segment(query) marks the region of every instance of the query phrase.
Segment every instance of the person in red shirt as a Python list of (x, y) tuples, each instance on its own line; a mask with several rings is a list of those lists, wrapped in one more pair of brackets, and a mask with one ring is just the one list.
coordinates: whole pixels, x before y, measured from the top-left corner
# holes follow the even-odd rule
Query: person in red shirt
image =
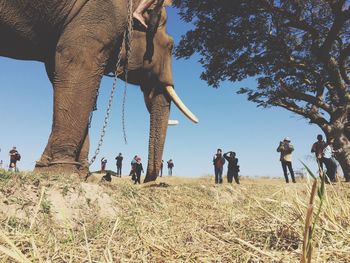
[(222, 154), (222, 150), (221, 149), (217, 149), (217, 153), (214, 155), (213, 160), (214, 169), (215, 175), (215, 184), (222, 184), (223, 181), (222, 176), (223, 170), (223, 166), (225, 162), (225, 160)]

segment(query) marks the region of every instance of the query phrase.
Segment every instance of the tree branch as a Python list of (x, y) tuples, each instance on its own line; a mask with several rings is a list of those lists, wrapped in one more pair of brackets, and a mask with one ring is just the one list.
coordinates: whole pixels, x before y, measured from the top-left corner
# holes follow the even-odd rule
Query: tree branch
[(331, 130), (331, 128), (329, 122), (318, 114), (307, 110), (298, 106), (298, 105), (292, 102), (289, 102), (282, 98), (278, 100), (273, 103), (278, 106), (286, 109), (304, 117), (307, 119), (310, 119), (310, 123), (314, 123), (320, 126), (322, 129), (327, 130)]
[(319, 34), (318, 30), (313, 27), (304, 20), (300, 20), (297, 16), (297, 15), (287, 11), (287, 10), (279, 8), (275, 6), (268, 1), (267, 0), (263, 0), (262, 3), (268, 11), (279, 14), (282, 18), (286, 18), (289, 19), (289, 22), (285, 24), (285, 25), (293, 27), (304, 31), (310, 33), (314, 42), (319, 38)]
[(327, 0), (327, 2), (331, 8), (332, 11), (334, 15), (338, 12), (341, 11), (343, 4), (344, 6), (345, 0), (336, 1), (332, 0)]
[(350, 78), (348, 75), (348, 74), (345, 63), (346, 63), (346, 59), (350, 56), (350, 43), (349, 45), (344, 48), (344, 49), (340, 51), (339, 62), (340, 71), (341, 75), (344, 80), (346, 84), (350, 85)]
[(328, 113), (331, 114), (334, 112), (333, 108), (328, 104), (323, 101), (319, 95), (319, 97), (315, 97), (293, 89), (288, 88), (288, 87), (284, 81), (280, 79), (281, 90), (285, 93), (288, 97), (304, 101), (311, 104), (312, 105), (322, 109)]
[(330, 4), (331, 7), (334, 15), (335, 16), (334, 21), (329, 31), (323, 44), (320, 48), (320, 52), (325, 53), (329, 53), (333, 44), (347, 19), (345, 18), (347, 17), (345, 13), (346, 12), (342, 12), (342, 7), (344, 3), (344, 0), (343, 0), (336, 3), (335, 4), (333, 0)]
[(332, 86), (337, 94), (340, 102), (343, 103), (350, 103), (349, 99), (347, 95), (347, 90), (346, 86), (342, 80), (342, 77), (340, 71), (339, 66), (335, 58), (331, 57), (326, 62), (326, 67), (329, 73), (330, 79)]

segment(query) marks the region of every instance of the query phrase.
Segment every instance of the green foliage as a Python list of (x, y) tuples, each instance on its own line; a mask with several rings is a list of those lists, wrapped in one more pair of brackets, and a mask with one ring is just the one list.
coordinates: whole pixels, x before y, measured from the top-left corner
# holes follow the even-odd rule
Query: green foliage
[(44, 197), (41, 203), (41, 211), (45, 214), (50, 214), (52, 204), (51, 203), (51, 202)]
[(61, 191), (62, 195), (63, 196), (67, 196), (67, 195), (69, 191), (69, 188), (66, 184), (62, 189), (62, 193)]
[(349, 39), (350, 33), (350, 7), (347, 1), (295, 0), (281, 1), (255, 0), (231, 0), (215, 1), (175, 0), (174, 5), (179, 8), (181, 17), (187, 22), (192, 22), (194, 27), (184, 35), (176, 49), (176, 57), (181, 58), (188, 58), (197, 52), (201, 57), (200, 62), (204, 67), (204, 71), (200, 77), (211, 85), (217, 88), (222, 80), (238, 81), (251, 77), (257, 78), (258, 87), (242, 88), (239, 93), (248, 94), (248, 99), (263, 107), (278, 106), (285, 108), (303, 116), (320, 125), (326, 123), (326, 118), (334, 112), (332, 107), (348, 103), (341, 94), (345, 95), (344, 91), (349, 89), (350, 81), (349, 77), (350, 69), (349, 57), (350, 53)]
[(17, 226), (18, 228), (18, 219), (16, 217), (12, 216), (10, 217), (9, 217), (7, 222), (8, 226), (9, 226), (14, 229), (16, 229)]
[(0, 180), (3, 181), (8, 180), (10, 177), (10, 173), (9, 173), (4, 170), (0, 170)]
[(349, 154), (350, 134), (350, 49), (349, 41), (350, 35), (350, 2), (343, 0), (336, 1), (314, 0), (224, 0), (220, 1), (202, 0), (174, 0), (174, 5), (179, 9), (179, 13), (183, 20), (194, 25), (182, 38), (176, 49), (175, 53), (178, 58), (188, 58), (195, 54), (199, 54), (201, 63), (205, 69), (200, 77), (210, 85), (217, 88), (222, 81), (240, 81), (247, 78), (255, 78), (258, 86), (242, 87), (237, 93), (246, 94), (249, 100), (261, 107), (279, 106), (300, 115), (319, 126), (327, 136), (335, 137), (335, 148), (344, 150), (337, 155), (347, 180), (350, 180), (350, 161), (345, 158)]

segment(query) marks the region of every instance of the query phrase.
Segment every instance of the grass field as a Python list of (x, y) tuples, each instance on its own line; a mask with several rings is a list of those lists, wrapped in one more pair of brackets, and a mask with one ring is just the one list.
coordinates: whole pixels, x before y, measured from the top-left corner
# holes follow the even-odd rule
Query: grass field
[[(133, 186), (129, 177), (118, 178), (114, 177), (112, 183), (100, 183), (98, 174), (85, 182), (59, 175), (55, 176), (28, 174), (0, 173), (0, 262), (252, 262), (299, 262), (301, 256), (305, 219), (310, 192), (311, 182), (299, 181), (295, 184), (285, 184), (282, 179), (256, 178), (241, 178), (241, 185), (224, 185), (215, 186), (211, 177), (194, 178), (174, 177), (162, 177), (156, 183)], [(312, 262), (350, 262), (350, 185), (339, 183), (335, 185), (327, 185), (325, 200), (313, 237), (314, 245)], [(316, 197), (316, 208), (320, 201)]]

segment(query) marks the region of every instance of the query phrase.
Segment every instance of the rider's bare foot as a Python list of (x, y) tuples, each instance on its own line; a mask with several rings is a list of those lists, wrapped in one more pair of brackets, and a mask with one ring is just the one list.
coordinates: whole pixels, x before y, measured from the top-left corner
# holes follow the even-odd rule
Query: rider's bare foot
[(143, 15), (135, 11), (133, 14), (133, 17), (137, 20), (146, 28), (147, 28), (147, 27), (144, 17), (142, 16)]

